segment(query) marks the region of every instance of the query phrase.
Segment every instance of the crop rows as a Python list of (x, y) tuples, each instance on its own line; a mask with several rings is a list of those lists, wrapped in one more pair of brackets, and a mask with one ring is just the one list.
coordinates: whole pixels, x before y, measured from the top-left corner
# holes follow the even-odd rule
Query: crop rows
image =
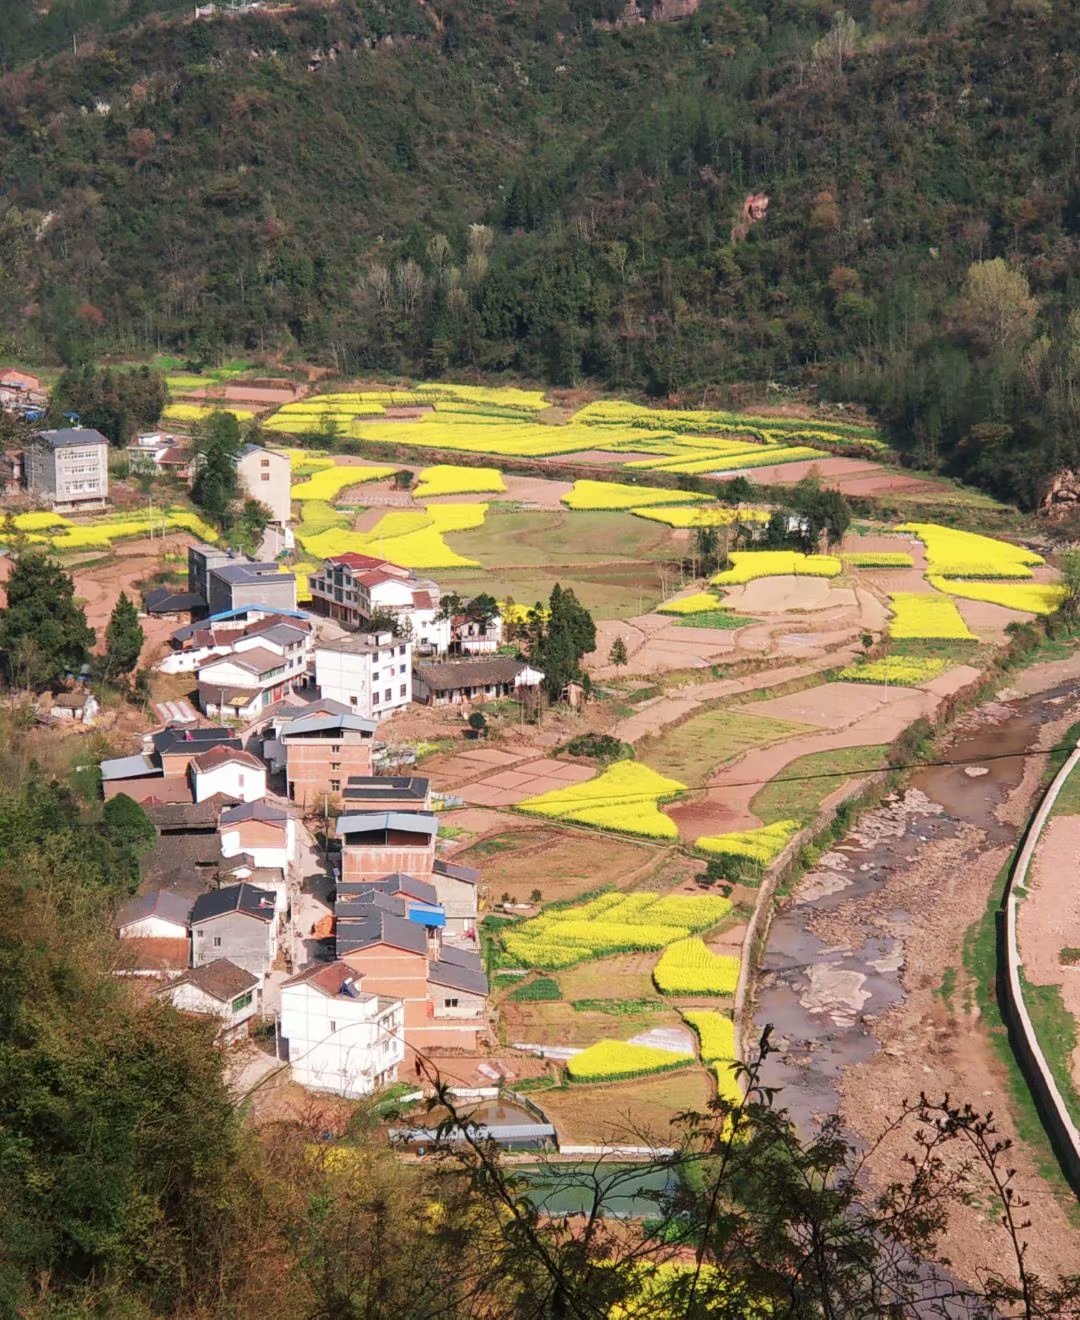
[(602, 1040), (567, 1060), (567, 1075), (572, 1082), (595, 1083), (625, 1080), (636, 1077), (643, 1077), (684, 1067), (694, 1062), (694, 1055), (654, 1047), (613, 1040)]
[(736, 987), (739, 971), (739, 958), (732, 956), (713, 954), (699, 937), (689, 937), (666, 948), (653, 971), (653, 980), (658, 990), (665, 994), (692, 995), (733, 995)]
[(966, 625), (954, 602), (945, 596), (922, 593), (901, 592), (890, 594), (890, 606), (895, 614), (888, 627), (889, 635), (896, 639), (942, 640), (977, 640)]
[(799, 828), (798, 822), (791, 819), (778, 821), (768, 825), (745, 831), (736, 831), (714, 836), (701, 836), (695, 840), (695, 847), (704, 852), (766, 866), (776, 858)]
[(517, 807), (524, 812), (660, 839), (677, 839), (677, 830), (673, 821), (659, 810), (658, 802), (684, 791), (685, 784), (661, 775), (638, 762), (622, 761), (614, 764), (592, 780), (558, 789), (524, 800)]
[(1058, 584), (958, 581), (930, 575), (929, 580), (932, 586), (945, 593), (963, 598), (982, 601), (1018, 611), (1042, 615), (1049, 615), (1059, 608), (1065, 596), (1065, 588)]

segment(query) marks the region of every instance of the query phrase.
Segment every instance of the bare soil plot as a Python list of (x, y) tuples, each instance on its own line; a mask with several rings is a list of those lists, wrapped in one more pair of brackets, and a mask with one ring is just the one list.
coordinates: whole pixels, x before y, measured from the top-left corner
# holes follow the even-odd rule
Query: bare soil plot
[(631, 1081), (594, 1086), (573, 1085), (539, 1094), (537, 1100), (557, 1130), (562, 1144), (673, 1144), (679, 1135), (673, 1122), (675, 1115), (686, 1111), (704, 1112), (711, 1094), (711, 1082), (701, 1066), (691, 1066), (679, 1071)]
[(778, 575), (757, 579), (748, 583), (723, 589), (724, 605), (738, 613), (755, 614), (809, 612), (841, 607), (853, 609), (857, 604), (855, 592), (851, 588), (834, 586), (830, 579), (810, 576)]
[[(504, 999), (500, 1007), (500, 1015), (505, 1039), (508, 1044), (542, 1044), (550, 1046), (585, 1047), (603, 1039), (627, 1040), (640, 1033), (656, 1028), (679, 1028), (685, 1026), (675, 1009), (664, 1002), (657, 1010), (614, 1014), (601, 1011), (574, 1009), (569, 1002), (556, 1001), (519, 1003)], [(650, 997), (659, 998), (653, 989)]]
[(652, 973), (659, 956), (656, 952), (625, 954), (581, 964), (556, 974), (566, 1000), (596, 999), (631, 1000), (657, 996), (652, 980)]
[[(704, 668), (722, 658), (731, 656), (737, 649), (736, 631), (712, 628), (683, 628), (670, 616), (652, 614), (626, 620), (610, 620), (597, 623), (597, 647), (586, 659), (587, 668), (595, 677), (603, 679), (625, 676), (644, 676), (685, 669)], [(608, 663), (611, 647), (617, 638), (621, 638), (627, 651), (627, 664), (618, 668)]]
[(909, 689), (873, 684), (863, 684), (845, 681), (822, 684), (795, 693), (756, 702), (749, 706), (733, 706), (732, 710), (771, 716), (778, 720), (793, 721), (828, 729), (866, 719), (882, 707), (902, 700)]
[(657, 865), (658, 855), (655, 849), (625, 840), (578, 831), (567, 831), (522, 820), (523, 828), (492, 835), (454, 854), (454, 862), (480, 869), (489, 894), (498, 897), (509, 891), (517, 901), (527, 901), (533, 890), (539, 888), (545, 902), (569, 900), (604, 883), (622, 887), (638, 879)]
[[(1019, 908), (1018, 931), (1025, 978), (1035, 986), (1053, 986), (1059, 989), (1064, 1010), (1072, 1017), (1074, 1033), (1080, 1020), (1080, 966), (1062, 962), (1062, 949), (1080, 950), (1080, 891), (1075, 882), (1080, 866), (1080, 815), (1053, 815), (1044, 829), (1035, 854), (1029, 891)], [(1080, 1050), (1074, 1049), (1069, 1061), (1074, 1085), (1080, 1085)], [(1056, 1041), (1044, 1039), (1040, 1029), (1040, 1042), (1048, 1055), (1054, 1052)]]
[[(121, 592), (125, 591), (138, 604), (139, 593), (135, 584), (166, 568), (165, 554), (184, 552), (193, 539), (185, 533), (165, 540), (142, 538), (124, 541), (113, 548), (107, 561), (72, 570), (75, 594), (83, 603), (89, 625), (97, 631), (99, 649), (104, 643), (104, 637), (109, 618)], [(140, 620), (145, 639), (140, 661), (144, 665), (155, 661), (177, 625), (176, 621), (149, 616)]]
[(514, 806), (524, 799), (591, 779), (596, 773), (596, 768), (560, 762), (547, 757), (531, 761), (526, 761), (462, 786), (457, 791), (470, 804), (492, 807)]

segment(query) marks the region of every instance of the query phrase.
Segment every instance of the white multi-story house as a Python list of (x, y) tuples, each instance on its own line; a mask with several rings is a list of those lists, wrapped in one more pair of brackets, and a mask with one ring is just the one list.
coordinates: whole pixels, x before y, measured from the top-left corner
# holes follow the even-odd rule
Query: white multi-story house
[(280, 1028), (286, 1041), (294, 1080), (305, 1087), (353, 1098), (369, 1094), (397, 1080), (397, 1068), (404, 1058), (404, 1007), (401, 1000), (363, 992), (361, 977), (343, 961), (329, 964), (315, 963), (285, 982), (281, 987)]
[(321, 572), (309, 578), (312, 608), (352, 628), (369, 631), (373, 619), (391, 618), (402, 635), (411, 640), (416, 651), (426, 654), (444, 654), (449, 650), (451, 641), (451, 620), (442, 613), (442, 591), (432, 579), (418, 577), (414, 571), (381, 559), (357, 553), (349, 553), (329, 560)]
[(264, 801), (255, 801), (228, 808), (222, 812), (219, 822), (221, 854), (224, 859), (247, 859), (253, 868), (275, 868), (287, 873), (297, 860), (296, 822), (285, 810)]
[(324, 641), (315, 645), (315, 677), (323, 698), (334, 699), (364, 718), (380, 720), (409, 705), (412, 699), (412, 641), (388, 633), (349, 636), (337, 641)]
[(266, 766), (250, 752), (225, 746), (218, 746), (193, 758), (188, 766), (195, 803), (202, 802), (219, 794), (246, 803), (261, 801), (266, 795)]
[(193, 464), (192, 453), (177, 442), (176, 436), (158, 431), (138, 434), (133, 442), (126, 448), (131, 473), (169, 474), (184, 478), (190, 476)]
[(227, 652), (211, 658), (198, 668), (199, 705), (206, 715), (219, 717), (227, 715), (242, 719), (251, 718), (305, 682), (312, 649), (312, 635), (310, 629), (292, 622), (281, 622), (268, 627), (255, 626), (236, 638)]
[(217, 1038), (230, 1042), (248, 1034), (261, 1004), (261, 978), (227, 959), (219, 958), (208, 963), (189, 969), (156, 992), (159, 997), (169, 999), (177, 1009), (184, 1013), (217, 1020), (220, 1024)]
[(291, 466), (289, 457), (286, 453), (269, 450), (253, 444), (248, 444), (241, 449), (237, 458), (237, 472), (241, 486), (247, 495), (269, 508), (273, 522), (287, 523), (291, 516)]
[(108, 440), (97, 429), (78, 427), (35, 432), (24, 444), (23, 480), (28, 491), (49, 501), (58, 509), (72, 509), (80, 507), (101, 507), (109, 497)]

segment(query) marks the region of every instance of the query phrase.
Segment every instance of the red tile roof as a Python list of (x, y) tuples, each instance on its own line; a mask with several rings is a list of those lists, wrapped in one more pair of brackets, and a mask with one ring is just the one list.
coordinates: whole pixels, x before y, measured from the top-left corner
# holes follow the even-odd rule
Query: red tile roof
[(355, 552), (348, 552), (338, 556), (331, 557), (327, 563), (342, 565), (353, 570), (378, 568), (389, 561)]
[(252, 753), (221, 747), (216, 747), (192, 759), (191, 764), (196, 773), (205, 773), (231, 763), (238, 764), (259, 770), (264, 768), (262, 764)]

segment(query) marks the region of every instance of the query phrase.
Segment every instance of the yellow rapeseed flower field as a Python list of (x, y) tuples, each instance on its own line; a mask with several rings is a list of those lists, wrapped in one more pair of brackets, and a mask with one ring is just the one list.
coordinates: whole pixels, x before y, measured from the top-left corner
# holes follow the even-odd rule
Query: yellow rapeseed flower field
[(734, 551), (729, 556), (733, 567), (714, 575), (710, 582), (714, 585), (727, 586), (744, 584), (761, 577), (788, 575), (833, 578), (841, 572), (842, 566), (838, 557), (827, 555), (808, 555), (788, 550), (761, 550), (757, 551)]
[(713, 526), (730, 526), (736, 523), (751, 524), (768, 523), (770, 515), (767, 510), (734, 508), (726, 506), (704, 507), (677, 507), (648, 507), (631, 509), (634, 516), (662, 523), (679, 529)]
[(734, 1024), (731, 1016), (710, 1010), (683, 1011), (682, 1016), (698, 1035), (700, 1058), (707, 1063), (714, 1063), (720, 1060), (732, 1060), (735, 1056), (735, 1043)]
[(901, 592), (890, 594), (890, 606), (895, 614), (888, 627), (889, 635), (897, 639), (948, 640), (977, 640), (967, 626), (953, 601), (946, 596), (937, 594)]
[(1015, 579), (1031, 579), (1030, 567), (1045, 562), (1041, 556), (1022, 547), (986, 536), (936, 524), (911, 522), (899, 525), (895, 530), (916, 535), (925, 545), (929, 572), (936, 576), (950, 578)]
[(454, 465), (436, 465), (425, 468), (418, 473), (419, 483), (413, 494), (417, 500), (435, 497), (471, 493), (502, 493), (507, 489), (501, 472), (497, 468), (484, 467), (470, 467)]
[(963, 598), (982, 601), (1019, 611), (1039, 615), (1049, 615), (1059, 608), (1066, 592), (1060, 584), (1046, 584), (1026, 583), (961, 581), (930, 575), (929, 582), (940, 591)]
[(645, 486), (624, 485), (614, 482), (587, 480), (576, 480), (571, 491), (562, 496), (561, 502), (571, 509), (623, 511), (645, 506), (666, 504), (683, 505), (709, 500), (709, 495)]
[(911, 657), (890, 655), (876, 661), (851, 664), (841, 669), (837, 675), (838, 680), (901, 686), (915, 686), (939, 676), (947, 666), (947, 662), (941, 658)]
[(575, 1083), (595, 1083), (624, 1080), (635, 1077), (640, 1077), (684, 1067), (694, 1062), (694, 1055), (687, 1053), (678, 1053), (664, 1049), (614, 1040), (601, 1040), (568, 1060), (566, 1065), (568, 1078)]
[(593, 779), (529, 798), (518, 804), (518, 809), (531, 814), (546, 816), (649, 837), (674, 839), (679, 836), (674, 822), (659, 810), (659, 801), (685, 791), (685, 784), (661, 775), (639, 762), (619, 761)]
[(789, 819), (780, 821), (754, 829), (731, 832), (716, 836), (701, 836), (695, 840), (695, 847), (710, 854), (726, 856), (766, 866), (778, 856), (799, 827), (798, 821)]
[(698, 592), (688, 596), (670, 600), (657, 607), (657, 613), (675, 615), (690, 615), (710, 612), (723, 608), (720, 598), (710, 592)]
[(740, 962), (739, 957), (713, 954), (699, 937), (691, 937), (666, 947), (653, 972), (653, 981), (661, 993), (691, 995), (702, 994), (733, 995), (737, 984)]
[(295, 501), (318, 500), (332, 502), (345, 489), (365, 482), (382, 480), (392, 476), (397, 469), (393, 467), (344, 465), (336, 465), (328, 467), (322, 467), (305, 480), (292, 487), (291, 496)]

